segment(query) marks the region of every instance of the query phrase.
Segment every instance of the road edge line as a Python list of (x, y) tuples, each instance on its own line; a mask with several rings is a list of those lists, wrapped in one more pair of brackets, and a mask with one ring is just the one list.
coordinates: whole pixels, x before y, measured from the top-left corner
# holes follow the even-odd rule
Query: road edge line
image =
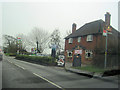
[(22, 68), (24, 67), (17, 65), (19, 64), (13, 64), (15, 65), (25, 70), (25, 68)]
[(37, 75), (35, 76), (39, 77), (46, 81), (59, 88), (64, 89), (62, 87), (54, 83), (43, 77), (35, 73), (32, 74)]

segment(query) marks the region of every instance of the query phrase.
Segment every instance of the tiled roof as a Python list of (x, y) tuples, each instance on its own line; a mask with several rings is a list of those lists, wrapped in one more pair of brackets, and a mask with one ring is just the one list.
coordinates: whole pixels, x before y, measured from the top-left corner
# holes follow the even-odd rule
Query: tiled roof
[[(105, 23), (104, 21), (100, 19), (101, 20), (92, 21), (94, 22), (87, 23), (78, 29), (73, 33), (69, 35), (66, 37), (65, 38), (65, 39), (77, 37), (86, 35), (93, 34), (102, 33), (103, 31), (103, 27)], [(119, 33), (114, 29), (111, 25), (112, 29), (113, 34), (114, 33)]]
[(104, 21), (102, 20), (98, 20), (93, 22), (87, 23), (81, 27), (73, 33), (67, 36), (65, 39), (70, 38), (81, 36), (95, 33), (99, 33), (103, 31), (101, 31), (101, 26), (103, 25)]

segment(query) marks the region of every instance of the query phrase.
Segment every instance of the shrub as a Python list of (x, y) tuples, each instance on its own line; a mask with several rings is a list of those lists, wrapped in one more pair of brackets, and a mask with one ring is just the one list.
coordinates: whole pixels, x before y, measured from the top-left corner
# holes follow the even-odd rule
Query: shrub
[(36, 56), (22, 55), (16, 55), (16, 59), (18, 59), (30, 62), (35, 63), (42, 64), (51, 65), (55, 65), (56, 63), (54, 58), (52, 57), (47, 57), (43, 56), (45, 57)]
[(8, 53), (4, 54), (7, 56), (16, 56), (16, 53)]

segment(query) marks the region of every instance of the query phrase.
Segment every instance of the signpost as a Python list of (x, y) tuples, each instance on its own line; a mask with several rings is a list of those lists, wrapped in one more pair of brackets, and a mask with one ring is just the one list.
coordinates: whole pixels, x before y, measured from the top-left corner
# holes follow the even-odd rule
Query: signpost
[(21, 43), (22, 45), (21, 40), (21, 38), (19, 37), (17, 37), (18, 48), (17, 53), (18, 55), (20, 52), (20, 46), (22, 46)]
[(106, 40), (105, 49), (105, 57), (104, 68), (106, 68), (107, 64), (107, 50), (108, 52), (107, 47), (108, 42), (107, 44), (108, 36), (108, 34), (113, 34), (111, 32), (112, 28), (111, 30), (110, 26), (108, 26), (105, 31), (103, 28), (103, 36), (106, 36)]

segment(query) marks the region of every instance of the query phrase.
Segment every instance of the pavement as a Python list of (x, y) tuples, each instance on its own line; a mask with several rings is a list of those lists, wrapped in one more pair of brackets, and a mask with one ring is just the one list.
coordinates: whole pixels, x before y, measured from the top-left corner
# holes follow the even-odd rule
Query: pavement
[[(67, 62), (65, 65), (65, 70), (68, 71), (82, 75), (94, 78), (99, 79), (106, 81), (110, 81), (115, 83), (119, 83), (120, 77), (120, 75), (108, 76), (103, 77), (103, 75), (102, 77), (103, 73), (98, 74), (98, 73), (86, 71), (78, 69), (75, 69), (71, 67), (72, 65), (72, 63)], [(82, 67), (86, 65), (81, 65)]]

